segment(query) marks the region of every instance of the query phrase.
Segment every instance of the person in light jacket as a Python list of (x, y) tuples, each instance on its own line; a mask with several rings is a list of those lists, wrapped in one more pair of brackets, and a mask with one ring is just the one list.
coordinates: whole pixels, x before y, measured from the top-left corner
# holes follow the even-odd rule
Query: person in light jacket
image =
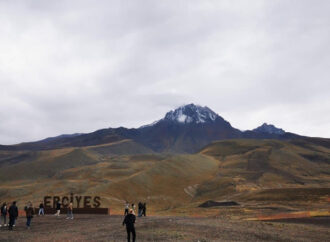
[(129, 203), (126, 201), (125, 205), (124, 216), (128, 215), (129, 213)]
[(70, 202), (67, 208), (68, 209), (67, 212), (67, 218), (65, 219), (73, 219), (73, 204), (74, 203)]

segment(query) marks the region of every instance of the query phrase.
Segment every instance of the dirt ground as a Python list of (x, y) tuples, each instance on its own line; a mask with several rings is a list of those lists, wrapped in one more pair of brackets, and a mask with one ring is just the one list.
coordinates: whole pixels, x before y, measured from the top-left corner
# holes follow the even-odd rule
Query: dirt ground
[[(169, 216), (152, 216), (148, 217), (137, 218), (136, 225), (137, 237), (137, 241), (319, 241), (330, 241), (330, 218), (311, 218), (306, 220), (274, 221), (269, 222), (236, 220), (221, 218), (200, 218)], [(31, 230), (27, 230), (25, 226), (26, 219), (22, 217), (18, 219), (17, 224), (13, 231), (8, 231), (7, 227), (0, 227), (0, 241), (126, 241), (126, 231), (122, 224), (123, 216), (116, 215), (112, 216), (102, 215), (76, 215), (74, 220), (66, 220), (64, 215), (58, 218), (51, 215), (33, 218)]]

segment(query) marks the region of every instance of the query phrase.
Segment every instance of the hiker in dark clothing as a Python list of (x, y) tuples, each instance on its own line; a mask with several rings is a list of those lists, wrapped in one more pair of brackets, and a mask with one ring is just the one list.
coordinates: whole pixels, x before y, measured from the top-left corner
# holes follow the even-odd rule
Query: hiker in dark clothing
[[(6, 202), (4, 202), (1, 207), (1, 217), (3, 220), (3, 226), (7, 226), (6, 221), (8, 209), (7, 208)], [(0, 220), (0, 228), (1, 226), (1, 218)]]
[(142, 215), (143, 209), (143, 205), (140, 201), (138, 204), (138, 217), (141, 217)]
[(123, 222), (123, 226), (126, 225), (127, 235), (127, 241), (130, 242), (130, 233), (132, 233), (132, 241), (135, 242), (136, 236), (134, 225), (136, 218), (137, 217), (133, 214), (133, 210), (131, 209), (130, 208), (129, 214), (125, 216), (125, 218)]
[(8, 211), (9, 215), (9, 225), (8, 229), (11, 230), (13, 229), (13, 225), (15, 224), (15, 220), (17, 219), (18, 215), (18, 209), (16, 205), (16, 201), (14, 201), (10, 207)]
[(140, 216), (144, 215), (142, 216), (146, 216), (146, 203), (145, 203), (141, 206), (143, 206), (142, 211), (142, 215)]
[(27, 220), (26, 225), (28, 229), (30, 229), (31, 221), (33, 217), (34, 213), (34, 209), (31, 202), (29, 202), (27, 207), (25, 207), (26, 216)]

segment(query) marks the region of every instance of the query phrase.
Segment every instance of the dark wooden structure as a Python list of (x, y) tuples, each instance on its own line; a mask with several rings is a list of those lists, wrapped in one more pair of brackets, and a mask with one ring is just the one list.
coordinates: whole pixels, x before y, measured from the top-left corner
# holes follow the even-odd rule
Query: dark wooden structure
[[(110, 209), (108, 208), (73, 208), (73, 214), (101, 214), (110, 215)], [(54, 214), (56, 213), (56, 209), (54, 208), (45, 208), (45, 214)], [(67, 214), (68, 209), (66, 208), (61, 208), (61, 214)], [(37, 213), (39, 209), (36, 209), (36, 211)]]

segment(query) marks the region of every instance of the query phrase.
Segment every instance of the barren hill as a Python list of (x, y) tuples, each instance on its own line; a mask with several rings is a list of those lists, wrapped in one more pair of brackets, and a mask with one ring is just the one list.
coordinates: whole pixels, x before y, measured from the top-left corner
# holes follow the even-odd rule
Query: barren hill
[(67, 148), (39, 151), (0, 151), (0, 201), (5, 201), (17, 200), (22, 203), (28, 200), (38, 203), (46, 195), (66, 195), (71, 192), (82, 195), (95, 195), (102, 196), (102, 205), (121, 209), (124, 201), (145, 201), (155, 210), (165, 210), (191, 206), (195, 207), (206, 200), (234, 200), (238, 202), (253, 201), (322, 201), (330, 195), (330, 148), (323, 143), (318, 144), (304, 140), (299, 141), (257, 140), (236, 139), (232, 140), (214, 142), (204, 148), (199, 153), (178, 155), (170, 154), (158, 154), (130, 140), (116, 141), (111, 143), (77, 148)]

